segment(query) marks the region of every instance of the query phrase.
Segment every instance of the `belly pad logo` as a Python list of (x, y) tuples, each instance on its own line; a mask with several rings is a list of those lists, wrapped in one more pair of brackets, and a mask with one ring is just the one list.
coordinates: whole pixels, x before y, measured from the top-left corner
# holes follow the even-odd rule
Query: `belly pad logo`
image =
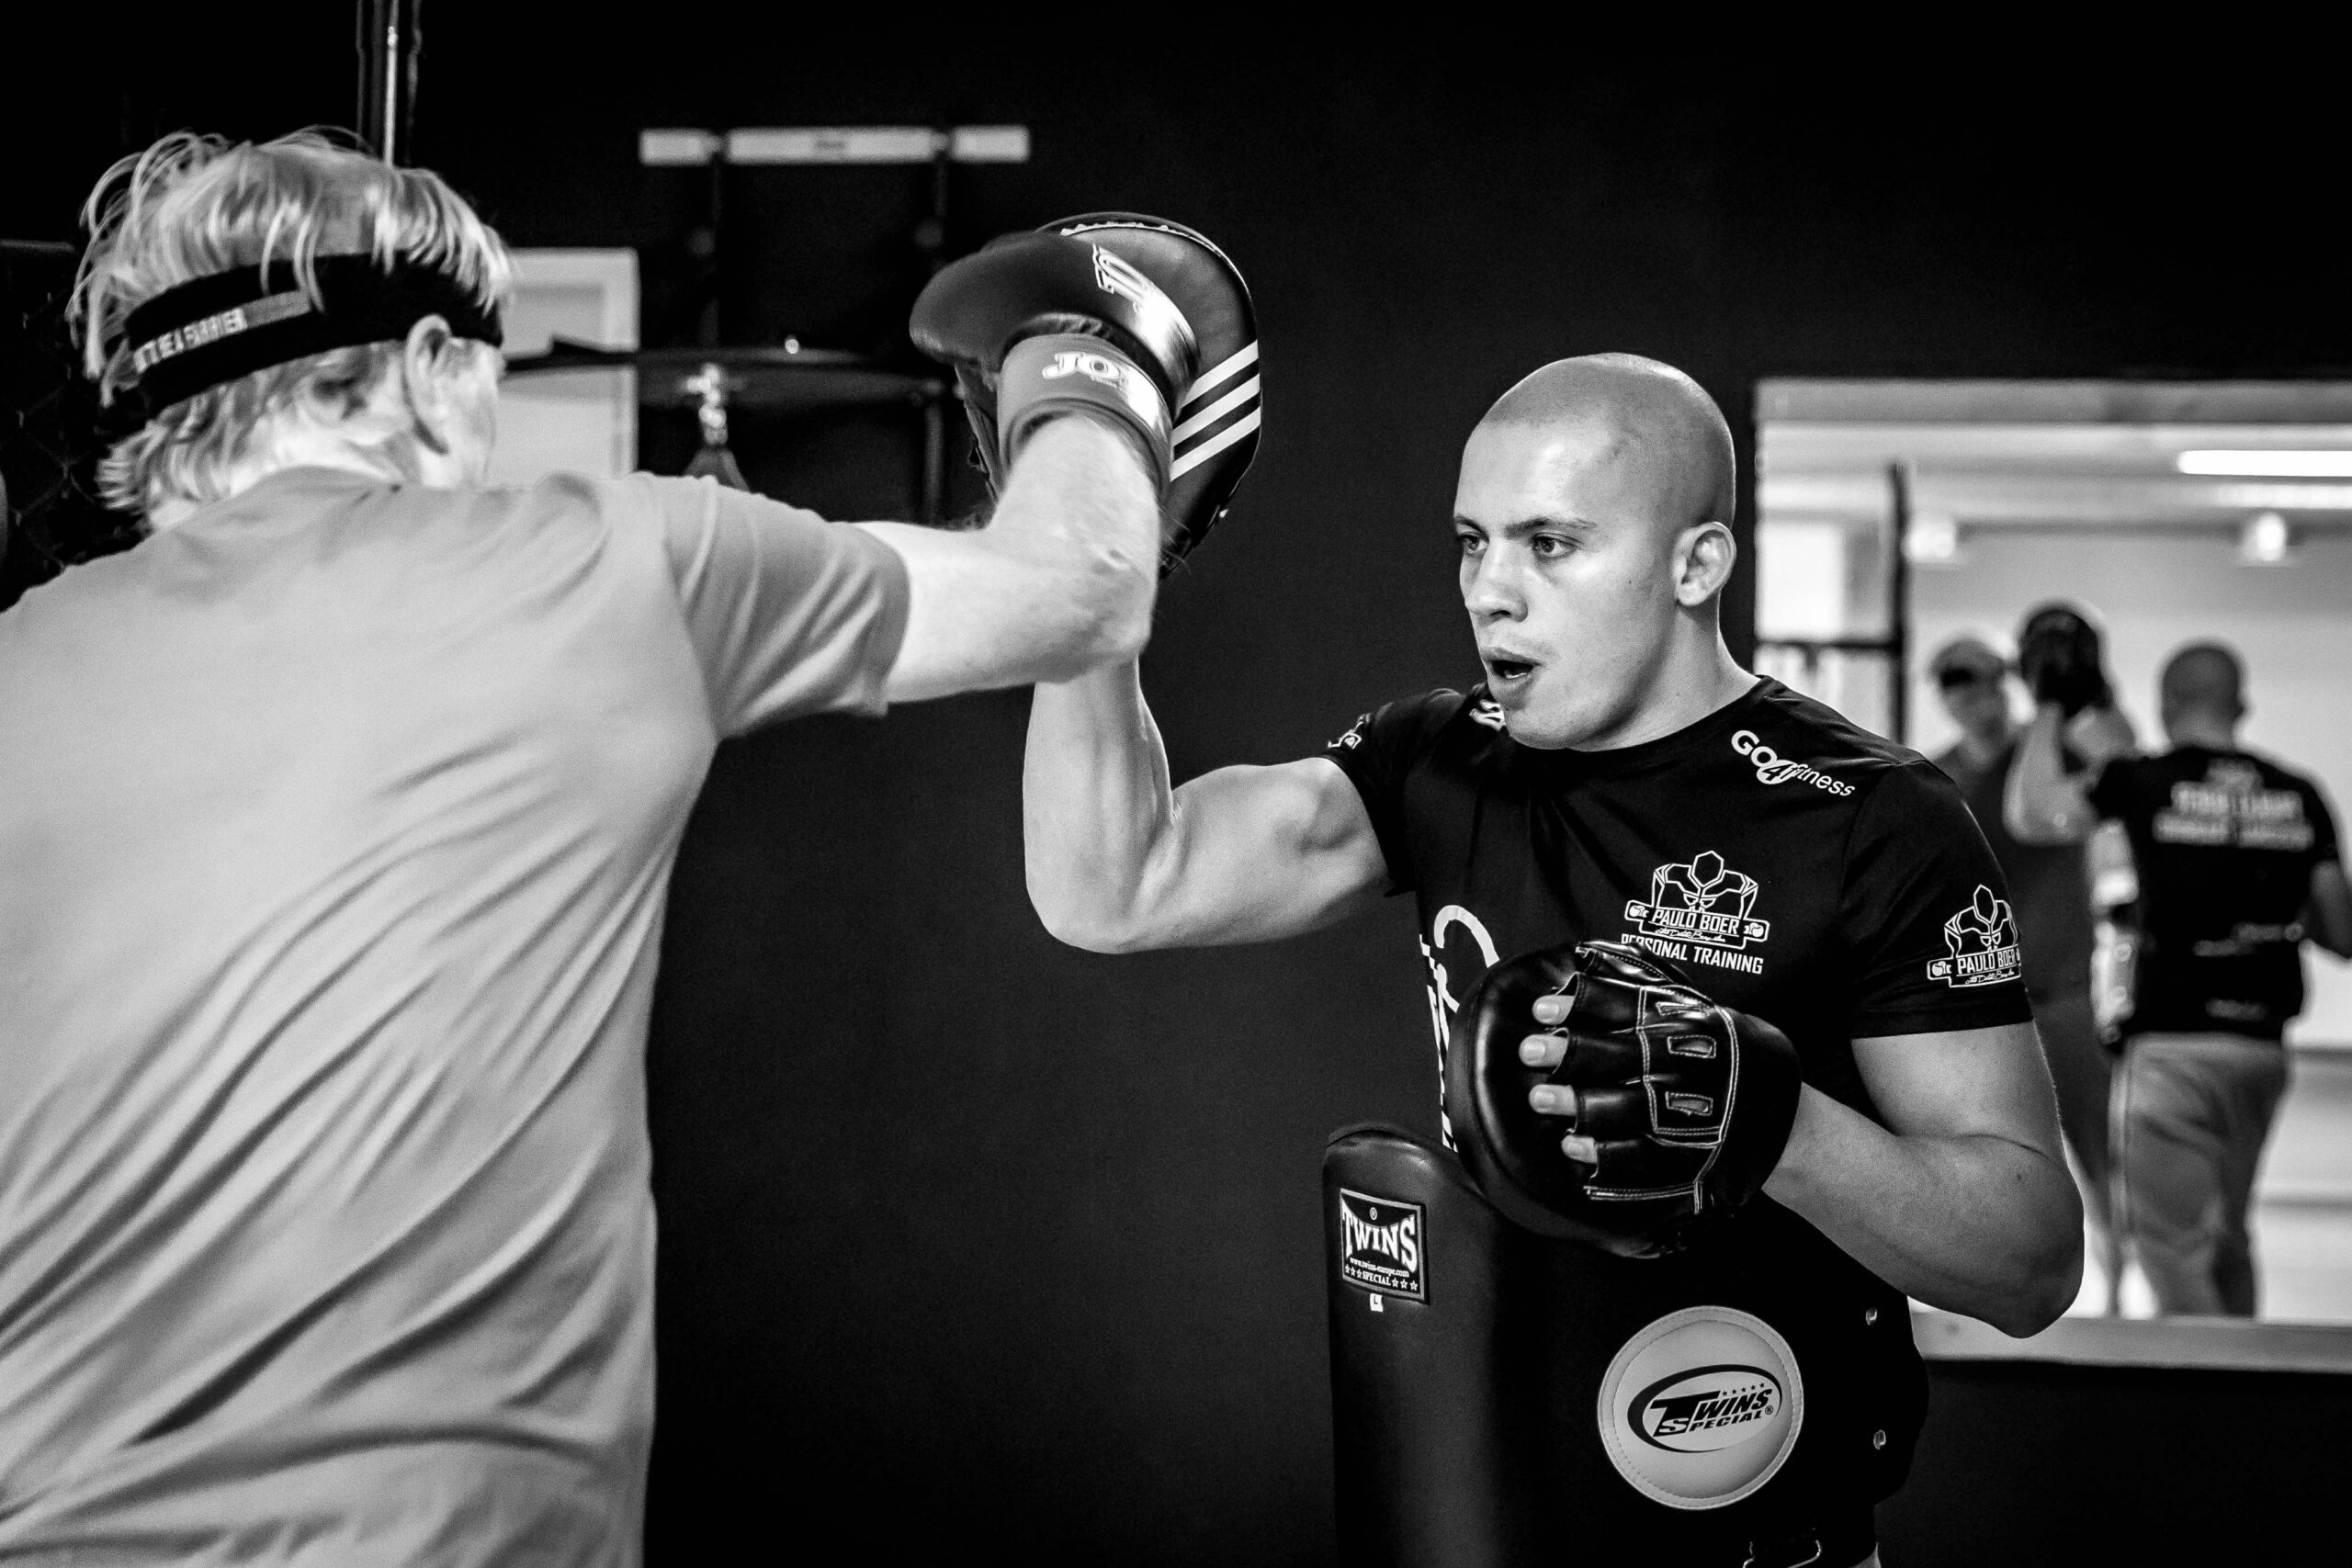
[(1759, 891), (1756, 879), (1728, 867), (1721, 854), (1710, 850), (1695, 856), (1690, 863), (1662, 865), (1654, 870), (1649, 901), (1629, 900), (1623, 912), (1645, 936), (1692, 942), (1736, 950), (1769, 938), (1770, 922), (1750, 917)]
[(1946, 919), (1941, 930), (1949, 956), (1928, 962), (1928, 976), (1954, 987), (1972, 987), (1997, 984), (2021, 977), (2022, 955), (2010, 904), (1996, 897), (1987, 886), (1978, 885), (1973, 902)]
[(1338, 1193), (1340, 1207), (1340, 1275), (1347, 1283), (1368, 1292), (1419, 1301), (1427, 1301), (1425, 1213), (1421, 1205), (1342, 1189)]
[(1602, 1381), (1597, 1413), (1600, 1435), (1614, 1467), (1638, 1492), (1668, 1506), (1690, 1510), (1721, 1507), (1748, 1495), (1768, 1483), (1792, 1453), (1804, 1423), (1804, 1399), (1802, 1375), (1786, 1340), (1762, 1319), (1733, 1308), (1702, 1304), (1660, 1317), (1633, 1336), (1614, 1357)]

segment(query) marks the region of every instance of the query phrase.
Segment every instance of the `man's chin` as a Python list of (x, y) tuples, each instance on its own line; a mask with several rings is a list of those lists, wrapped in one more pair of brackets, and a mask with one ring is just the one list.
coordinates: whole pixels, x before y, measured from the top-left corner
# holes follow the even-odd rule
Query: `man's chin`
[(1559, 750), (1572, 747), (1582, 738), (1579, 729), (1571, 723), (1563, 722), (1565, 716), (1544, 713), (1539, 706), (1521, 705), (1516, 708), (1505, 706), (1505, 731), (1518, 744), (1537, 750)]

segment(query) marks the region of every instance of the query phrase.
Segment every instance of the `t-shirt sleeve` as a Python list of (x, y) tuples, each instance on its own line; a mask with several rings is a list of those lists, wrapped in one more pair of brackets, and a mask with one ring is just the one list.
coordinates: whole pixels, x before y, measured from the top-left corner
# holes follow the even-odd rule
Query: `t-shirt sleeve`
[(2306, 785), (2306, 810), (2313, 830), (2312, 856), (2314, 864), (2341, 860), (2341, 854), (2337, 826), (2324, 792), (2314, 784)]
[(1327, 743), (1322, 754), (1336, 763), (1358, 788), (1387, 863), (1390, 896), (1411, 890), (1416, 885), (1404, 812), (1404, 784), (1413, 763), (1461, 700), (1457, 694), (1442, 691), (1392, 703), (1361, 716), (1343, 732)]
[(895, 550), (864, 530), (711, 481), (647, 477), (635, 481), (648, 487), (661, 517), (667, 558), (690, 640), (702, 668), (716, 730), (727, 737), (788, 717), (826, 711), (882, 712), (885, 682), (898, 656), (907, 622), (909, 590), (906, 568)]
[(2030, 1021), (2018, 931), (1997, 863), (1956, 787), (1928, 763), (1897, 767), (1882, 778), (1860, 805), (1849, 840), (1839, 919), (1855, 980), (1849, 1032), (1856, 1038), (1973, 1029)]

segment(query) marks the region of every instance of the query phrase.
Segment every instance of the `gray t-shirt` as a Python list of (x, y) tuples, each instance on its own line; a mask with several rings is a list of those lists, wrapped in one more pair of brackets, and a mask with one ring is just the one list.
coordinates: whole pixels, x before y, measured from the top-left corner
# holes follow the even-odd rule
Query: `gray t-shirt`
[(865, 533), (702, 481), (552, 479), (526, 490), (440, 491), (317, 468), (284, 472), (119, 556), (78, 568), (0, 616), (0, 1561), (616, 1565), (637, 1561), (651, 1407), (652, 1245), (641, 1060), (669, 870), (716, 739), (766, 722), (830, 709), (876, 712), (906, 624), (907, 580), (897, 554)]

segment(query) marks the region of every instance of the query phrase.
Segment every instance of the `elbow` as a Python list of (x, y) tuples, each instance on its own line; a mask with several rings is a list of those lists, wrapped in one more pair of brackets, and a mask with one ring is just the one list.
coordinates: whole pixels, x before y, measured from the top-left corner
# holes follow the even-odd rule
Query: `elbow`
[(1039, 905), (1038, 913), (1047, 933), (1065, 945), (1096, 954), (1117, 955), (1136, 951), (1131, 935), (1103, 921), (1077, 917), (1066, 912), (1048, 912), (1045, 907)]
[(1154, 568), (1106, 558), (1090, 566), (1066, 589), (1064, 626), (1039, 679), (1057, 682), (1079, 678), (1106, 665), (1131, 661), (1139, 657), (1148, 641), (1157, 580)]
[(2076, 1209), (2072, 1224), (2048, 1237), (2030, 1263), (1998, 1315), (1988, 1315), (1987, 1321), (2012, 1337), (2027, 1338), (2049, 1327), (2066, 1313), (2079, 1293), (2085, 1262), (2080, 1216)]
[(1114, 955), (1136, 952), (1146, 946), (1131, 921), (1120, 920), (1091, 902), (1069, 896), (1044, 884), (1033, 870), (1028, 880), (1032, 905), (1046, 932), (1062, 944), (1097, 954)]

